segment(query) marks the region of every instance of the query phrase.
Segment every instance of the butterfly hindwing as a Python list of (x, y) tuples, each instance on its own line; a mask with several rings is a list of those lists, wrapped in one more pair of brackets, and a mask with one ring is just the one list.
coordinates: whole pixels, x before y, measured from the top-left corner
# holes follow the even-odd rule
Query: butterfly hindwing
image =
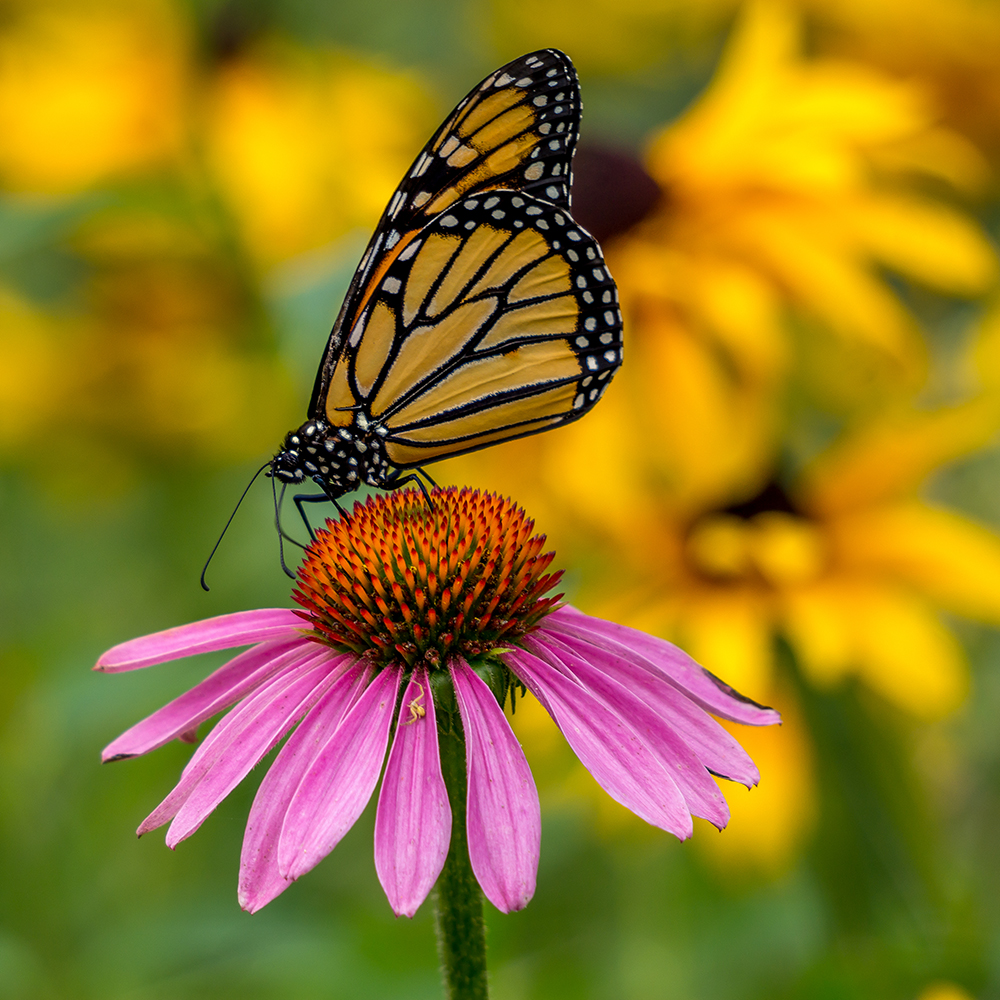
[(394, 260), (430, 220), (463, 198), (499, 187), (533, 194), (567, 210), (570, 202), (571, 165), (579, 131), (580, 109), (579, 84), (573, 64), (563, 53), (549, 49), (525, 55), (498, 69), (473, 89), (449, 116), (415, 160), (387, 206), (362, 259), (333, 328), (317, 376), (309, 412), (312, 417), (320, 414), (346, 336)]
[(464, 199), (428, 223), (386, 269), (358, 319), (348, 331), (322, 414), (335, 427), (354, 422), (358, 409), (382, 434), (388, 461), (402, 468), (531, 433), (578, 418), (597, 401), (621, 361), (621, 321), (616, 292), (597, 243), (561, 207), (518, 191), (500, 189)]

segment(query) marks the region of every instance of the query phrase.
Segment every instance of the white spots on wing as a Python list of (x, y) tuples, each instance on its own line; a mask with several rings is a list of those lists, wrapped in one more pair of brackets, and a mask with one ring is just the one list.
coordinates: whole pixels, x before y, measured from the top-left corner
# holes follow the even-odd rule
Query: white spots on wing
[(584, 395), (581, 393), (575, 397), (573, 404), (573, 409), (577, 410), (581, 409), (585, 402)]
[(544, 107), (548, 102), (547, 96), (543, 95), (539, 95), (533, 99), (532, 103), (538, 107)]
[(607, 309), (604, 314), (605, 323), (609, 326), (614, 326), (616, 322), (615, 314), (611, 311)]
[(514, 78), (508, 73), (502, 73), (496, 80), (494, 84), (495, 87), (503, 87), (508, 85), (513, 82)]
[(453, 215), (450, 214), (443, 217), (440, 221), (440, 226), (447, 228), (452, 228), (458, 224), (458, 219)]
[(518, 208), (522, 207), (525, 203), (524, 199), (518, 196), (514, 196), (511, 200), (511, 204), (515, 207)]
[(399, 255), (398, 260), (403, 261), (411, 259), (419, 248), (422, 242), (422, 239), (416, 239), (403, 249)]
[(474, 220), (469, 220), (464, 224), (464, 228), (468, 231), (471, 231), (475, 229), (478, 223)]
[(383, 290), (394, 295), (398, 293), (401, 287), (401, 283), (399, 279), (394, 277), (387, 277), (384, 281), (382, 285)]
[(542, 122), (538, 127), (538, 131), (543, 135), (548, 135), (551, 131), (551, 123), (547, 122)]
[(398, 230), (393, 230), (388, 235), (386, 239), (385, 246), (386, 249), (392, 249), (400, 239), (401, 235)]
[(599, 339), (601, 343), (606, 346), (610, 345), (614, 339), (614, 334), (610, 333), (604, 333), (600, 335)]
[(469, 199), (463, 203), (464, 207), (469, 210), (472, 210), (478, 207), (479, 203), (477, 199)]
[(390, 217), (394, 217), (402, 206), (406, 199), (406, 194), (401, 191), (397, 191), (391, 200), (388, 213)]
[(572, 241), (577, 242), (581, 239), (581, 235), (579, 231), (572, 230), (567, 233), (567, 237)]
[(585, 348), (589, 346), (589, 339), (584, 336), (578, 336), (575, 340), (576, 347)]
[(554, 185), (551, 185), (546, 188), (546, 195), (551, 199), (555, 199), (559, 196), (561, 192), (560, 188)]
[(494, 208), (501, 200), (497, 197), (488, 198), (484, 204), (484, 208), (488, 210)]
[(527, 168), (524, 173), (525, 179), (529, 181), (536, 181), (542, 177), (544, 173), (544, 165), (541, 163), (534, 163)]
[(575, 263), (579, 261), (579, 254), (575, 250), (569, 249), (566, 251), (566, 255), (569, 260)]
[(537, 228), (544, 230), (548, 230), (549, 226), (548, 222), (543, 218), (539, 218), (536, 222)]
[(366, 310), (359, 318), (352, 330), (349, 339), (349, 345), (353, 348), (357, 347), (366, 326), (368, 317)]
[(500, 220), (504, 218), (506, 214), (504, 211), (498, 209), (491, 213), (492, 217), (497, 220)]
[(526, 210), (526, 214), (530, 216), (536, 216), (542, 214), (542, 209), (536, 205), (530, 205)]
[(588, 332), (592, 332), (596, 329), (597, 323), (596, 319), (592, 317), (588, 317), (584, 323), (584, 327)]
[(447, 158), (459, 146), (460, 142), (457, 136), (453, 135), (447, 139), (438, 152), (438, 155), (442, 158)]
[(420, 208), (429, 201), (431, 197), (431, 193), (426, 191), (421, 191), (413, 198), (413, 206), (416, 208)]
[(416, 162), (411, 172), (411, 177), (420, 177), (426, 172), (431, 162), (431, 157), (426, 153), (422, 153)]
[(516, 81), (515, 86), (521, 88), (525, 88), (531, 85), (532, 81), (531, 77), (524, 77)]

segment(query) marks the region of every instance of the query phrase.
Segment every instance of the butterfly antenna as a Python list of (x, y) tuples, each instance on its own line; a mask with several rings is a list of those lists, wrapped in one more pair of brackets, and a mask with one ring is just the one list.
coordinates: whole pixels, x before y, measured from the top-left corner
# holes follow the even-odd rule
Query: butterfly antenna
[(200, 580), (201, 586), (207, 593), (211, 588), (207, 585), (206, 578), (207, 570), (226, 533), (242, 503), (253, 484), (261, 473), (273, 463), (267, 462), (257, 470), (245, 489), (226, 523), (205, 564), (201, 573)]

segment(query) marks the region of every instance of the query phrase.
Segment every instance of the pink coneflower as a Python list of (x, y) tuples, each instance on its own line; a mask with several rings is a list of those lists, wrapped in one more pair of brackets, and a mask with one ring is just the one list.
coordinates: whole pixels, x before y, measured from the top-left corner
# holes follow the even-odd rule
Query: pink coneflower
[[(540, 840), (539, 800), (529, 767), (502, 706), (527, 688), (549, 712), (584, 765), (611, 796), (648, 822), (684, 839), (692, 834), (692, 814), (724, 828), (730, 815), (712, 773), (750, 786), (758, 782), (758, 770), (733, 737), (708, 713), (752, 726), (776, 723), (779, 714), (745, 699), (666, 641), (582, 613), (548, 595), (562, 574), (547, 572), (553, 557), (522, 510), (498, 496), (451, 489), (433, 493), (433, 508), (414, 490), (373, 498), (322, 531), (308, 549), (293, 596), (303, 610), (267, 609), (226, 615), (126, 642), (103, 654), (95, 669), (110, 672), (130, 670), (202, 652), (251, 646), (205, 680), (113, 741), (102, 754), (105, 761), (138, 756), (177, 738), (193, 742), (198, 724), (235, 705), (197, 747), (176, 786), (139, 827), (140, 835), (170, 821), (166, 842), (172, 847), (192, 834), (251, 769), (291, 731), (260, 785), (249, 815), (241, 860), (239, 899), (245, 910), (257, 911), (328, 855), (365, 809), (385, 764), (375, 823), (375, 864), (393, 911), (412, 916), (435, 884), (449, 854), (453, 815), (465, 807), (468, 859), (485, 896), (504, 913), (525, 907), (534, 892)], [(447, 745), (463, 745), (465, 770), (460, 791), (446, 786)]]

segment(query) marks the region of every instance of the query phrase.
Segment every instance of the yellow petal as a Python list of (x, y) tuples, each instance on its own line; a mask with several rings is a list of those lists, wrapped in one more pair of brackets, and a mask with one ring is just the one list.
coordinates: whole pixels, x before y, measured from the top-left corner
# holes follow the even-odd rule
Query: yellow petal
[(828, 686), (849, 672), (857, 674), (868, 686), (903, 709), (924, 719), (944, 716), (959, 706), (967, 693), (968, 677), (963, 653), (956, 639), (921, 600), (892, 585), (879, 585), (863, 578), (841, 576), (784, 596), (783, 611), (784, 625), (806, 675), (821, 686)]
[(764, 595), (749, 588), (706, 587), (688, 595), (680, 612), (681, 645), (701, 664), (743, 694), (760, 701), (770, 689), (773, 671), (772, 632), (772, 617)]
[(908, 503), (861, 511), (834, 519), (828, 527), (835, 557), (848, 571), (888, 575), (903, 583), (912, 585), (952, 611), (989, 622), (1000, 623), (1000, 535), (950, 511), (935, 509), (915, 501)]
[(865, 204), (852, 215), (852, 224), (865, 249), (890, 267), (943, 291), (970, 296), (981, 294), (997, 281), (997, 256), (979, 227), (967, 217), (945, 206), (914, 198), (881, 195), (866, 199)]
[(856, 652), (851, 621), (855, 602), (849, 582), (836, 578), (829, 578), (810, 585), (792, 588), (781, 594), (782, 626), (805, 674), (820, 688), (831, 688), (847, 674), (856, 658)]
[(984, 397), (962, 405), (924, 413), (912, 412), (893, 415), (872, 423), (845, 437), (817, 459), (803, 476), (798, 493), (799, 502), (809, 510), (826, 515), (864, 507), (894, 499), (913, 491), (939, 466), (986, 445), (995, 434), (998, 423), (997, 401)]

